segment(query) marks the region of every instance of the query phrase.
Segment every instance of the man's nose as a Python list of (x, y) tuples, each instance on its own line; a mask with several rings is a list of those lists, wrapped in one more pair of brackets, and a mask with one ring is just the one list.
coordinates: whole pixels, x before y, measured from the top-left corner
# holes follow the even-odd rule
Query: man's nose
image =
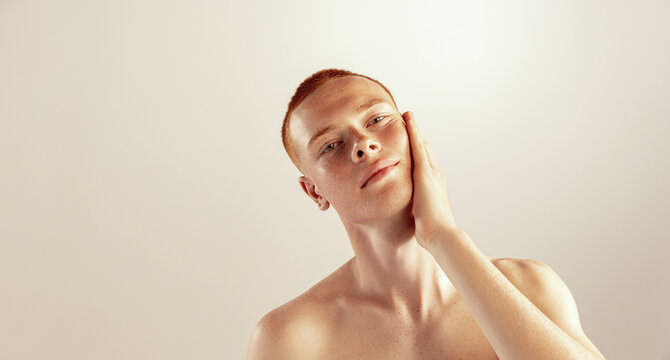
[(363, 161), (373, 153), (379, 152), (381, 148), (380, 144), (374, 140), (368, 137), (364, 137), (355, 143), (354, 148), (352, 154), (352, 158), (354, 162), (358, 162)]

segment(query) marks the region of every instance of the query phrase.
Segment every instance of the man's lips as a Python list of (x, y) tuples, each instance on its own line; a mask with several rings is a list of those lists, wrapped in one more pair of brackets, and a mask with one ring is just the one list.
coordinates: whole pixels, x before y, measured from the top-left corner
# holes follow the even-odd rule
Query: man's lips
[(364, 177), (363, 185), (361, 185), (361, 189), (365, 187), (370, 179), (375, 175), (388, 167), (397, 165), (399, 162), (399, 160), (393, 159), (381, 159), (374, 163), (366, 173)]

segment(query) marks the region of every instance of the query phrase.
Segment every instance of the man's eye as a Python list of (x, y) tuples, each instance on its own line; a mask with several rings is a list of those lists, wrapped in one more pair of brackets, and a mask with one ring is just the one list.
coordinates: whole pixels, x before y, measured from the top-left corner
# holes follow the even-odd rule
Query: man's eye
[[(377, 123), (381, 121), (384, 117), (385, 116), (379, 116), (377, 117), (376, 117), (373, 119), (372, 120), (370, 123), (372, 124), (373, 123)], [(378, 119), (379, 119), (379, 121), (374, 121)]]
[(329, 151), (335, 148), (335, 146), (337, 143), (338, 142), (334, 142), (332, 143), (331, 143), (325, 148), (323, 152), (324, 152), (324, 153)]

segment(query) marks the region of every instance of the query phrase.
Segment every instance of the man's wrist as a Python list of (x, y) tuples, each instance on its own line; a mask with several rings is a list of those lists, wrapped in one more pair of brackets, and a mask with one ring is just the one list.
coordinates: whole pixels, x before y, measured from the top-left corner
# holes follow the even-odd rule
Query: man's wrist
[(426, 247), (429, 252), (437, 251), (445, 246), (449, 246), (449, 243), (456, 241), (461, 241), (469, 235), (465, 231), (458, 227), (452, 226), (444, 226), (434, 232), (426, 242), (427, 246)]

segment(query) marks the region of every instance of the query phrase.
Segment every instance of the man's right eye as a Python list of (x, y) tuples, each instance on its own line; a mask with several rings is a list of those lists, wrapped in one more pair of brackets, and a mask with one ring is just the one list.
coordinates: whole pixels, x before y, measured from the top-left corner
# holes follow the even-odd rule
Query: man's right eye
[(326, 146), (326, 147), (323, 152), (324, 152), (324, 153), (329, 151), (335, 148), (334, 144), (335, 146), (337, 143), (338, 142), (333, 142)]

